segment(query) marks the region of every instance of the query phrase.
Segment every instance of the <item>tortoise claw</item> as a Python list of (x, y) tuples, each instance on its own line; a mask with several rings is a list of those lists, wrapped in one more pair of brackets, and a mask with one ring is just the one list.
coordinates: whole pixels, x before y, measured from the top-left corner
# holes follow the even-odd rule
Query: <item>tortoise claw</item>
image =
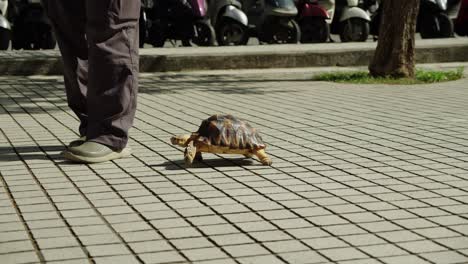
[(184, 158), (186, 166), (191, 166), (196, 156), (197, 150), (196, 152), (196, 148), (193, 143), (194, 142), (190, 142), (186, 148), (184, 152)]

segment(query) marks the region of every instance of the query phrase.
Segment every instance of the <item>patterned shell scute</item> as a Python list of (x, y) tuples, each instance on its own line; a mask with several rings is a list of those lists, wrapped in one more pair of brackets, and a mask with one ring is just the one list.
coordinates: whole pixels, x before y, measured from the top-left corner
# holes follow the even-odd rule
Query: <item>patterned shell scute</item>
[(200, 140), (206, 144), (215, 146), (228, 147), (232, 149), (262, 149), (266, 147), (261, 137), (253, 127), (252, 127), (245, 121), (238, 119), (231, 115), (213, 115), (202, 122), (197, 132), (200, 136)]

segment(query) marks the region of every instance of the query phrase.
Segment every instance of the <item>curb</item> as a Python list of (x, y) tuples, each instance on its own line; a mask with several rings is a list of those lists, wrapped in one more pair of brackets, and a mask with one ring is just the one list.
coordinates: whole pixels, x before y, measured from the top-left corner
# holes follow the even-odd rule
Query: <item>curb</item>
[[(240, 46), (232, 47), (205, 47), (171, 48), (156, 49), (152, 48), (140, 50), (140, 72), (196, 71), (201, 70), (251, 69), (311, 67), (336, 66), (361, 66), (368, 65), (374, 53), (376, 43), (372, 42), (362, 43), (331, 43), (317, 44), (283, 45)], [(62, 64), (60, 58), (60, 54), (57, 50), (45, 51), (8, 51), (0, 53), (0, 74), (5, 75), (57, 75), (62, 74)], [(416, 40), (416, 63), (438, 63), (468, 61), (468, 40), (463, 38)]]

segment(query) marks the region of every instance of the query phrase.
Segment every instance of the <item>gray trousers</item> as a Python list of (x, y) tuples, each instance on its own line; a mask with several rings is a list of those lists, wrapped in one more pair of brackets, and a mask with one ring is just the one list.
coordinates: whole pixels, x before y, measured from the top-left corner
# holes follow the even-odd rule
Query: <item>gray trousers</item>
[(116, 150), (120, 150), (126, 146), (128, 138), (128, 131), (132, 125), (135, 114), (138, 85), (139, 59), (138, 55), (140, 0), (42, 0), (44, 6), (53, 26), (62, 57), (64, 68), (64, 78), (68, 104), (80, 120), (79, 132), (81, 136), (86, 136), (88, 140), (104, 144)]

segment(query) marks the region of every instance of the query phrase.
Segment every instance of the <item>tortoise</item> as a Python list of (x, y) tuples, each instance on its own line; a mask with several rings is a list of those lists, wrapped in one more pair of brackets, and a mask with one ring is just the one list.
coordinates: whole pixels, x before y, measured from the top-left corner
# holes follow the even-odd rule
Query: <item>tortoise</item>
[(256, 155), (263, 165), (271, 165), (272, 161), (265, 151), (266, 146), (261, 137), (256, 130), (246, 122), (231, 115), (225, 115), (215, 114), (202, 121), (197, 132), (194, 132), (188, 135), (180, 135), (171, 137), (171, 143), (185, 148), (184, 157), (186, 165), (189, 166), (195, 161), (202, 161), (202, 152), (222, 154), (241, 154), (248, 158), (251, 158)]

